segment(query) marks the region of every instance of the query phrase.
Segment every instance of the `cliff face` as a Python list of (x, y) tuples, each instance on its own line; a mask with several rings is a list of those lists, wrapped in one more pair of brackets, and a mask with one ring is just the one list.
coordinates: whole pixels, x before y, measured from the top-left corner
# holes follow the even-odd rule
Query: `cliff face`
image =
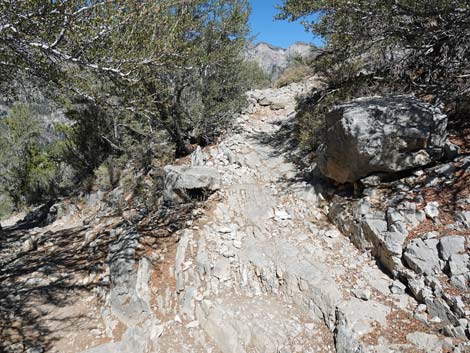
[(64, 116), (64, 111), (57, 103), (52, 100), (45, 87), (36, 87), (33, 81), (25, 80), (15, 83), (16, 87), (13, 94), (6, 93), (3, 95), (0, 94), (0, 119), (7, 117), (14, 104), (24, 104), (28, 106), (33, 116), (38, 117), (40, 121), (42, 121), (47, 129), (52, 129), (54, 123), (70, 124), (70, 121)]
[(306, 43), (300, 42), (295, 43), (286, 49), (278, 47), (276, 47), (264, 42), (261, 42), (257, 44), (249, 47), (246, 53), (247, 60), (252, 60), (259, 64), (267, 75), (274, 80), (278, 78), (281, 73), (294, 62), (296, 58), (305, 58), (316, 55), (319, 49), (312, 45)]

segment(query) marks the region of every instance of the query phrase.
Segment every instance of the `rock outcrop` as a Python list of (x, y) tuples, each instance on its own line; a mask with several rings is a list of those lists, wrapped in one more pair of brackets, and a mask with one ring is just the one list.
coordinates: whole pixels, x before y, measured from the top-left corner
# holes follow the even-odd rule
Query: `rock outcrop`
[(318, 49), (312, 45), (306, 43), (300, 42), (295, 43), (286, 49), (274, 46), (264, 42), (261, 42), (248, 48), (245, 55), (246, 59), (258, 63), (265, 73), (273, 80), (277, 79), (281, 73), (291, 65), (298, 58), (305, 58), (316, 55), (320, 49)]
[[(433, 351), (451, 350), (460, 343), (457, 333), (443, 337), (429, 322), (413, 317), (415, 311), (423, 314), (423, 309), (405, 290), (411, 286), (403, 280), (386, 276), (367, 253), (360, 253), (365, 248), (372, 250), (374, 255), (381, 253), (384, 263), (389, 259), (396, 274), (403, 269), (402, 257), (407, 248), (408, 223), (421, 223), (428, 217), (424, 211), (411, 204), (385, 212), (373, 209), (371, 204), (364, 201), (354, 208), (338, 198), (329, 211), (336, 209), (338, 218), (351, 221), (338, 224), (345, 234), (356, 233), (355, 241), (365, 247), (357, 249), (327, 219), (323, 184), (305, 182), (295, 164), (289, 161), (290, 155), (284, 152), (287, 142), (279, 128), (288, 122), (294, 107), (294, 99), (285, 99), (287, 90), (251, 92), (253, 114), (241, 116), (237, 121), (238, 129), (219, 145), (196, 151), (191, 158), (192, 166), (178, 167), (175, 174), (182, 182), (171, 183), (177, 190), (192, 187), (211, 187), (211, 178), (193, 178), (194, 170), (216, 171), (222, 181), (218, 190), (209, 198), (210, 210), (178, 233), (179, 240), (173, 249), (154, 254), (157, 250), (150, 251), (148, 256), (157, 260), (162, 255), (170, 264), (153, 270), (160, 275), (153, 282), (151, 274), (148, 286), (156, 304), (153, 320), (139, 332), (124, 321), (127, 328), (126, 334), (112, 343), (118, 352), (140, 352), (139, 347), (122, 349), (136, 340), (155, 352), (174, 351), (232, 353), (262, 352), (266, 353), (319, 351), (349, 353), (365, 352), (414, 351), (429, 345)], [(447, 330), (461, 330), (458, 320), (463, 317), (454, 314), (451, 304), (440, 297), (426, 296), (428, 301), (424, 309), (433, 317), (447, 315)], [(445, 253), (452, 260), (461, 248), (459, 244), (440, 243), (430, 238), (424, 245), (432, 245), (436, 263), (428, 272), (435, 274), (444, 267), (440, 254)], [(424, 280), (425, 273), (408, 277), (426, 289), (431, 278)], [(410, 258), (421, 267), (424, 254), (410, 252)], [(94, 353), (107, 351), (109, 343), (89, 351)], [(129, 276), (130, 294), (137, 285)], [(284, 108), (278, 110), (275, 103), (283, 103)], [(171, 176), (174, 166), (166, 168)], [(409, 268), (407, 274), (415, 273)]]
[(326, 116), (326, 142), (319, 161), (320, 169), (324, 175), (340, 183), (353, 182), (375, 173), (394, 173), (426, 165), (443, 156), (446, 139), (447, 118), (439, 109), (410, 97), (404, 96), (382, 97), (360, 98), (338, 106)]
[(460, 178), (470, 175), (470, 157), (462, 156), (446, 164), (415, 170), (412, 175), (398, 180), (366, 188), (362, 196), (355, 200), (336, 196), (329, 209), (329, 218), (360, 249), (371, 253), (388, 273), (397, 280), (391, 288), (392, 292), (403, 292), (406, 288), (422, 306), (414, 312), (414, 317), (429, 326), (440, 324), (441, 332), (447, 336), (465, 340), (470, 336), (470, 329), (468, 325), (470, 314), (469, 295), (470, 285), (470, 267), (469, 246), (470, 224), (463, 221), (470, 211), (470, 200), (467, 186), (462, 187)]
[(243, 113), (249, 114), (270, 115), (274, 114), (283, 115), (287, 112), (292, 115), (294, 112), (296, 104), (295, 98), (306, 94), (312, 90), (321, 87), (322, 83), (318, 78), (314, 76), (301, 82), (291, 84), (277, 89), (271, 88), (254, 90), (247, 92), (248, 105), (245, 109)]

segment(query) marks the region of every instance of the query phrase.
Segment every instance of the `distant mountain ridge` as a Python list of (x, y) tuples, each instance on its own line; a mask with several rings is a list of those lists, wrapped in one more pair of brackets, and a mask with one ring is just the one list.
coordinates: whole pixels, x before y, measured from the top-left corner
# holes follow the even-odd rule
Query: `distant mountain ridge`
[(260, 43), (250, 45), (246, 52), (246, 59), (258, 63), (265, 73), (273, 80), (277, 79), (283, 71), (287, 69), (298, 58), (306, 58), (318, 55), (319, 50), (316, 46), (303, 42), (297, 42), (286, 48), (278, 47), (266, 42), (258, 42)]

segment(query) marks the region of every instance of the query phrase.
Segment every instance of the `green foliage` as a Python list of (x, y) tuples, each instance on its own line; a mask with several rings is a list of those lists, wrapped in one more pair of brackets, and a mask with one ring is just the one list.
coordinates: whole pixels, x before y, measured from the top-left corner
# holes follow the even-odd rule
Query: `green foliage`
[(245, 61), (241, 64), (240, 69), (241, 73), (244, 75), (244, 79), (248, 88), (251, 89), (261, 89), (269, 87), (271, 82), (269, 76), (266, 74), (258, 63), (254, 61)]
[(15, 105), (6, 117), (0, 121), (0, 179), (3, 190), (13, 202), (16, 207), (26, 204), (37, 203), (48, 199), (55, 191), (53, 182), (58, 173), (57, 164), (54, 158), (54, 144), (48, 140), (48, 132), (37, 116), (33, 115), (27, 105)]
[(210, 1), (194, 0), (182, 2), (167, 0), (157, 2), (148, 0), (137, 3), (133, 1), (118, 2), (110, 20), (110, 12), (99, 13), (98, 21), (111, 21), (113, 29), (106, 37), (100, 38), (101, 45), (86, 46), (87, 58), (93, 62), (107, 61), (106, 68), (97, 64), (98, 78), (96, 71), (88, 65), (81, 65), (68, 72), (67, 83), (73, 86), (77, 95), (86, 98), (90, 103), (108, 111), (113, 118), (113, 138), (105, 137), (115, 145), (125, 149), (121, 144), (124, 134), (129, 134), (131, 129), (141, 132), (139, 139), (149, 140), (149, 134), (163, 130), (168, 135), (164, 138), (174, 144), (177, 156), (190, 152), (189, 145), (193, 143), (206, 144), (212, 142), (224, 130), (234, 113), (238, 111), (244, 103), (244, 93), (251, 83), (243, 70), (242, 52), (246, 42), (249, 9), (247, 0), (218, 0)]
[(334, 65), (346, 62), (356, 62), (361, 64), (361, 72), (369, 76), (369, 80), (381, 81), (383, 85), (394, 81), (393, 89), (421, 94), (431, 94), (446, 102), (458, 99), (469, 92), (470, 82), (468, 73), (470, 69), (470, 22), (468, 18), (470, 3), (464, 0), (402, 0), (392, 1), (382, 0), (373, 2), (340, 0), (335, 2), (320, 0), (313, 1), (297, 0), (284, 0), (279, 18), (294, 20), (316, 13), (321, 15), (318, 21), (303, 20), (306, 28), (327, 39), (327, 48), (319, 60)]
[[(53, 98), (61, 103), (71, 124), (54, 126), (54, 132), (61, 139), (42, 139), (45, 135), (41, 124), (33, 126), (21, 138), (30, 141), (17, 148), (18, 143), (8, 142), (8, 154), (14, 154), (6, 176), (14, 203), (38, 202), (59, 190), (64, 181), (58, 170), (66, 167), (67, 175), (92, 187), (96, 182), (104, 188), (111, 188), (118, 184), (120, 168), (114, 166), (119, 159), (132, 160), (132, 167), (148, 173), (156, 158), (167, 163), (172, 158), (190, 153), (192, 144), (205, 145), (214, 142), (227, 128), (235, 115), (245, 105), (245, 90), (264, 84), (265, 79), (260, 69), (252, 63), (245, 63), (242, 56), (248, 32), (249, 2), (245, 0), (132, 1), (128, 0), (106, 1), (99, 0), (73, 1), (28, 1), (0, 4), (2, 23), (0, 34), (0, 74), (5, 81), (14, 82), (16, 78), (34, 75), (33, 84), (45, 84), (51, 90)], [(27, 124), (36, 121), (25, 113)], [(19, 131), (18, 127), (8, 126), (9, 131)], [(24, 184), (13, 186), (17, 180)], [(0, 85), (0, 90), (4, 90), (7, 85)]]
[[(301, 19), (307, 30), (327, 40), (326, 49), (313, 61), (313, 70), (322, 77), (326, 87), (299, 105), (300, 125), (307, 129), (315, 121), (321, 126), (324, 114), (338, 102), (360, 96), (393, 93), (410, 93), (436, 103), (444, 103), (448, 112), (460, 112), (468, 99), (470, 91), (470, 22), (468, 18), (470, 3), (464, 0), (423, 0), (369, 1), (283, 0), (278, 18), (293, 21)], [(310, 132), (301, 129), (304, 143), (314, 147), (318, 144), (318, 130), (312, 127)], [(312, 21), (310, 15), (316, 15)]]
[(14, 205), (12, 200), (7, 193), (0, 189), (0, 220), (1, 220), (9, 216), (14, 210)]
[(281, 75), (274, 83), (274, 87), (278, 88), (286, 86), (292, 83), (300, 82), (308, 77), (313, 75), (313, 70), (311, 66), (301, 63), (295, 63), (294, 65), (286, 69)]
[(113, 142), (107, 138), (112, 134), (113, 129), (112, 122), (108, 115), (101, 109), (95, 105), (84, 102), (76, 102), (66, 113), (67, 118), (73, 122), (72, 126), (61, 126), (60, 131), (64, 133), (66, 137), (63, 156), (63, 159), (81, 174), (80, 177), (93, 173), (113, 151)]
[(95, 177), (95, 184), (98, 188), (100, 190), (106, 191), (110, 191), (112, 188), (112, 176), (113, 178), (112, 171), (113, 171), (108, 164), (104, 163), (104, 164), (97, 168), (94, 173)]
[[(143, 134), (163, 129), (174, 144), (177, 156), (189, 152), (189, 143), (208, 143), (214, 140), (217, 134), (222, 132), (234, 113), (244, 104), (244, 92), (250, 83), (241, 69), (243, 65), (242, 54), (246, 41), (249, 6), (247, 0), (132, 1), (128, 0), (108, 1), (94, 0), (85, 2), (79, 1), (40, 2), (30, 1), (0, 7), (5, 24), (0, 32), (0, 71), (18, 73), (25, 69), (47, 81), (57, 84), (65, 95), (73, 94), (100, 108), (119, 111), (113, 114), (114, 139), (104, 136), (117, 147), (116, 140), (120, 140), (120, 118), (131, 112), (132, 118), (147, 121)], [(31, 21), (16, 21), (17, 18), (31, 18)]]

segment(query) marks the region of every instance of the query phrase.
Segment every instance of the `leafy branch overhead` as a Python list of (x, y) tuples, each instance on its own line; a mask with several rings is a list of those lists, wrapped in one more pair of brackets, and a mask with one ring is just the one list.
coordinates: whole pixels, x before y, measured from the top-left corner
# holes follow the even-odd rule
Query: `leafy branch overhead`
[[(99, 105), (110, 106), (118, 115), (125, 111), (147, 120), (149, 129), (165, 129), (176, 146), (177, 154), (186, 154), (191, 138), (206, 140), (211, 139), (210, 133), (225, 120), (224, 116), (238, 108), (247, 83), (239, 72), (242, 61), (241, 52), (245, 46), (249, 8), (246, 0), (229, 1), (225, 0), (203, 1), (199, 0), (130, 1), (76, 1), (65, 0), (53, 2), (44, 1), (2, 2), (0, 20), (0, 68), (2, 75), (12, 80), (19, 73), (28, 72), (40, 78), (56, 84), (77, 96)], [(119, 142), (114, 138), (109, 140), (117, 147)]]
[[(278, 18), (292, 20), (303, 19), (307, 29), (325, 38), (329, 43), (323, 56), (337, 63), (346, 60), (363, 62), (364, 73), (377, 80), (387, 80), (389, 76), (401, 81), (408, 89), (437, 95), (444, 100), (462, 97), (470, 92), (470, 4), (464, 0), (438, 0), (348, 1), (344, 0), (334, 1), (284, 0)], [(310, 18), (314, 14), (320, 14), (319, 20)]]
[(251, 75), (255, 68), (243, 62), (243, 54), (247, 42), (249, 9), (248, 0), (170, 0), (152, 1), (110, 0), (8, 1), (0, 1), (0, 91), (3, 95), (14, 97), (19, 86), (26, 81), (29, 85), (46, 87), (42, 92), (62, 106), (71, 124), (64, 136), (64, 157), (69, 165), (74, 166), (78, 180), (91, 173), (110, 156), (145, 157), (146, 169), (152, 158), (161, 158), (168, 153), (182, 157), (190, 152), (193, 144), (204, 145), (213, 142), (228, 126), (235, 113), (245, 104), (244, 92), (255, 83)]

